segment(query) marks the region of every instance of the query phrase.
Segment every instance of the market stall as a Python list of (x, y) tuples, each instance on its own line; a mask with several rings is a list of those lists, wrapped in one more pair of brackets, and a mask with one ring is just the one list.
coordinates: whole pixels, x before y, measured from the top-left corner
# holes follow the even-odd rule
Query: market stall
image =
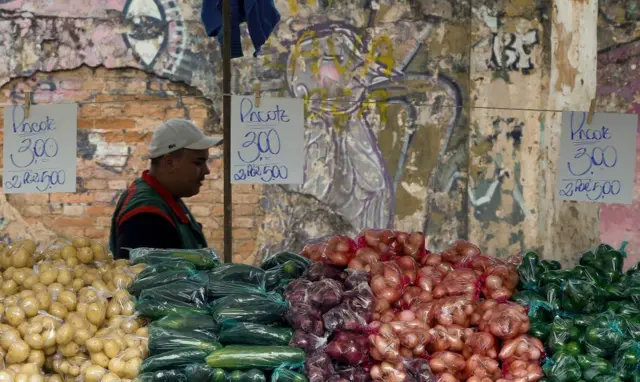
[(422, 234), (369, 229), (354, 239), (337, 235), (326, 242), (307, 245), (300, 254), (280, 253), (258, 267), (244, 264), (222, 264), (213, 250), (169, 250), (137, 249), (131, 252), (131, 261), (113, 260), (100, 244), (79, 237), (71, 241), (59, 240), (40, 252), (30, 240), (0, 246), (0, 355), (2, 359), (0, 381), (341, 381), (468, 381), (472, 382), (511, 381), (638, 381), (640, 351), (640, 273), (637, 266), (623, 273), (624, 250), (603, 244), (583, 254), (574, 269), (563, 269), (554, 261), (541, 260), (534, 251), (502, 260), (484, 255), (474, 244), (459, 240), (440, 253), (428, 251)]

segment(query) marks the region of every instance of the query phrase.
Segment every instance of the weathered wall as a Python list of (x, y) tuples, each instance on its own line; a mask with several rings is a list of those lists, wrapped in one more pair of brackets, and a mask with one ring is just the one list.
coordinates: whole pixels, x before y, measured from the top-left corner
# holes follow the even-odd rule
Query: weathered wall
[[(545, 113), (500, 108), (541, 109), (548, 105), (551, 59), (550, 0), (476, 0), (472, 7), (466, 0), (277, 0), (283, 19), (259, 59), (247, 58), (233, 61), (234, 93), (249, 93), (256, 78), (269, 95), (308, 97), (307, 112), (305, 183), (299, 186), (234, 187), (234, 251), (238, 260), (246, 261), (285, 248), (298, 249), (303, 243), (337, 233), (356, 233), (364, 227), (392, 227), (427, 231), (431, 246), (441, 246), (458, 236), (469, 237), (491, 252), (505, 255), (529, 247), (543, 247), (544, 175), (540, 167), (544, 160)], [(35, 92), (34, 102), (101, 102), (80, 107), (78, 195), (11, 196), (7, 199), (28, 225), (39, 222), (56, 233), (104, 237), (113, 201), (123, 186), (145, 167), (139, 158), (154, 126), (164, 118), (187, 115), (211, 134), (220, 134), (219, 48), (214, 41), (205, 37), (199, 19), (200, 1), (134, 0), (88, 1), (79, 6), (51, 0), (0, 0), (0, 80), (2, 103), (22, 103), (25, 89)], [(622, 92), (636, 67), (631, 65), (637, 40), (638, 15), (634, 0), (613, 7), (600, 0), (600, 96), (605, 82), (613, 104), (607, 110), (630, 111), (635, 92)], [(191, 201), (212, 243), (222, 250), (222, 162), (217, 151), (212, 158), (212, 180), (202, 195)], [(607, 226), (607, 208), (602, 211), (606, 237), (626, 229)], [(606, 52), (615, 45), (616, 56)]]

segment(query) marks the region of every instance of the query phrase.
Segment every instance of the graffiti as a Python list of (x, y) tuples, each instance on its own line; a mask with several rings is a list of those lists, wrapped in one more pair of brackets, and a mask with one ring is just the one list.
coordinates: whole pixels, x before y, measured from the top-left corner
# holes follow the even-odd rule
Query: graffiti
[(125, 41), (146, 68), (154, 68), (158, 57), (166, 53), (167, 58), (162, 66), (163, 73), (170, 75), (175, 74), (183, 61), (187, 40), (185, 36), (185, 22), (181, 10), (175, 1), (153, 0), (128, 0), (123, 10), (122, 15), (127, 30), (123, 35)]
[[(508, 194), (513, 202), (513, 208), (507, 208), (512, 212), (509, 220), (511, 224), (519, 224), (524, 218), (532, 213), (526, 208), (522, 194), (522, 187), (520, 183), (521, 172), (519, 160), (519, 152), (525, 123), (515, 118), (495, 117), (490, 135), (482, 136), (479, 132), (472, 137), (473, 144), (470, 151), (476, 157), (472, 160), (474, 171), (473, 178), (477, 178), (475, 186), (469, 184), (469, 202), (474, 208), (474, 217), (480, 221), (493, 221), (504, 218), (497, 215), (499, 211), (503, 208), (504, 194)], [(511, 183), (506, 187), (502, 186), (507, 182)]]
[[(394, 223), (396, 207), (396, 193), (409, 160), (408, 155), (418, 128), (418, 109), (412, 97), (420, 96), (434, 102), (432, 118), (439, 124), (447, 126), (440, 154), (443, 160), (454, 129), (458, 124), (461, 109), (441, 108), (443, 100), (452, 105), (461, 105), (460, 91), (457, 85), (443, 74), (435, 75), (429, 72), (413, 73), (407, 69), (431, 31), (432, 25), (426, 25), (416, 36), (410, 49), (402, 60), (395, 58), (392, 41), (388, 36), (363, 37), (351, 26), (339, 23), (315, 25), (299, 31), (297, 40), (290, 44), (285, 66), (287, 87), (291, 96), (305, 99), (307, 110), (305, 176), (303, 185), (267, 188), (264, 206), (265, 211), (277, 211), (278, 217), (264, 220), (263, 231), (283, 233), (280, 238), (268, 240), (263, 256), (286, 247), (295, 250), (304, 242), (318, 240), (335, 233), (355, 233), (366, 227), (391, 227)], [(401, 134), (398, 138), (402, 143), (397, 161), (389, 164), (381, 150), (377, 135), (390, 118), (387, 108), (391, 105), (399, 106), (401, 111), (395, 118), (401, 119)], [(433, 91), (426, 93), (409, 87), (409, 83), (419, 83)], [(440, 176), (434, 174), (431, 179), (434, 183)], [(398, 97), (394, 93), (407, 94)], [(392, 177), (390, 168), (396, 171)], [(285, 198), (279, 197), (284, 190)]]
[(539, 43), (538, 30), (533, 29), (525, 34), (513, 33), (493, 33), (491, 40), (491, 58), (487, 65), (492, 69), (497, 70), (520, 71), (524, 74), (528, 74), (535, 68), (531, 58), (533, 47)]

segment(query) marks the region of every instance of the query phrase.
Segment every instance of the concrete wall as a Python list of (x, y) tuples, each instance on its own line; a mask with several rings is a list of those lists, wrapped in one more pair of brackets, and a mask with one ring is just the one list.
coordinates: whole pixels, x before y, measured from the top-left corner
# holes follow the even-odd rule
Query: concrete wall
[[(551, 113), (499, 108), (545, 109), (551, 96), (554, 29), (551, 3), (539, 0), (490, 0), (469, 2), (462, 0), (277, 0), (283, 19), (258, 60), (250, 57), (233, 61), (233, 93), (249, 93), (256, 78), (266, 93), (276, 96), (309, 97), (307, 108), (305, 183), (297, 187), (263, 186), (234, 186), (234, 250), (237, 261), (250, 261), (284, 248), (299, 249), (304, 243), (338, 233), (355, 234), (365, 226), (427, 231), (431, 247), (439, 247), (458, 237), (469, 237), (491, 253), (506, 255), (528, 247), (547, 248), (548, 209), (545, 186), (545, 122), (547, 138), (558, 132)], [(85, 1), (80, 6), (53, 0), (0, 0), (0, 87), (0, 103), (23, 103), (25, 90), (34, 93), (34, 102), (86, 101), (79, 114), (78, 193), (74, 195), (0, 196), (2, 207), (11, 210), (0, 225), (0, 234), (10, 237), (31, 234), (46, 241), (44, 232), (105, 238), (112, 206), (122, 188), (146, 166), (140, 159), (153, 128), (165, 118), (187, 115), (210, 134), (221, 134), (220, 59), (218, 43), (205, 37), (199, 18), (200, 1), (136, 0)], [(627, 111), (638, 105), (638, 91), (627, 84), (637, 72), (639, 25), (636, 1), (599, 1), (599, 104), (608, 111)], [(212, 244), (222, 250), (222, 162), (217, 151), (211, 160), (212, 178), (201, 195), (190, 201)], [(608, 218), (611, 206), (602, 209), (603, 236), (608, 240), (618, 240), (628, 228)], [(587, 241), (576, 237), (571, 248), (587, 247), (598, 239), (589, 232)], [(569, 260), (570, 248), (561, 253), (548, 255)], [(622, 210), (632, 221), (636, 205)], [(252, 53), (248, 37), (245, 53)]]

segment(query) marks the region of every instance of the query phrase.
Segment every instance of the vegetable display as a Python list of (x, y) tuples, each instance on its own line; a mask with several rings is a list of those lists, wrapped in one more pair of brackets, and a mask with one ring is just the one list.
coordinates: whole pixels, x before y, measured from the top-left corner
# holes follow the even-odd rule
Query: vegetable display
[(0, 381), (56, 382), (65, 381), (111, 382), (132, 380), (138, 376), (142, 362), (148, 353), (148, 330), (136, 313), (134, 299), (126, 290), (134, 284), (138, 274), (145, 269), (144, 265), (130, 266), (127, 261), (113, 259), (101, 245), (84, 238), (75, 238), (70, 241), (59, 239), (42, 252), (37, 252), (35, 243), (28, 240), (0, 246)]
[[(133, 284), (139, 295), (136, 305), (138, 314), (152, 320), (149, 326), (149, 356), (141, 364), (139, 381), (185, 380), (191, 382), (222, 381), (256, 382), (272, 380), (305, 382), (307, 377), (299, 373), (305, 362), (305, 352), (289, 345), (294, 331), (286, 325), (285, 317), (289, 310), (289, 305), (278, 291), (306, 270), (308, 259), (286, 252), (268, 260), (263, 268), (242, 264), (222, 264), (207, 257), (212, 251), (181, 251), (177, 261), (168, 259), (166, 254), (175, 252), (142, 249), (131, 260), (136, 263), (149, 260), (154, 271), (148, 271), (146, 277)], [(184, 277), (176, 278), (175, 273), (182, 273)], [(185, 260), (194, 267), (184, 266)], [(145, 288), (137, 288), (136, 284), (142, 284)]]
[(637, 381), (640, 365), (638, 357), (640, 353), (638, 324), (640, 316), (637, 294), (640, 283), (636, 267), (623, 273), (623, 265), (625, 257), (624, 246), (618, 250), (606, 244), (602, 244), (580, 255), (579, 264), (571, 269), (562, 269), (557, 263), (541, 260), (533, 250), (525, 253), (517, 269), (520, 276), (519, 290), (514, 299), (527, 307), (531, 323), (529, 334), (539, 338), (548, 356), (543, 365), (546, 381), (553, 382), (604, 381)]
[(404, 381), (481, 382), (539, 381), (543, 376), (541, 362), (546, 354), (541, 340), (528, 335), (532, 325), (527, 309), (521, 302), (529, 302), (528, 296), (516, 294), (519, 283), (539, 283), (535, 276), (521, 282), (516, 261), (504, 261), (483, 255), (477, 247), (461, 239), (440, 253), (433, 253), (424, 248), (424, 234), (379, 230), (365, 230), (354, 240), (344, 236), (331, 237), (326, 243), (318, 243), (305, 247), (302, 254), (315, 262), (304, 277), (289, 284), (283, 295), (292, 305), (287, 318), (296, 331), (291, 343), (307, 352), (306, 370), (310, 381)]

